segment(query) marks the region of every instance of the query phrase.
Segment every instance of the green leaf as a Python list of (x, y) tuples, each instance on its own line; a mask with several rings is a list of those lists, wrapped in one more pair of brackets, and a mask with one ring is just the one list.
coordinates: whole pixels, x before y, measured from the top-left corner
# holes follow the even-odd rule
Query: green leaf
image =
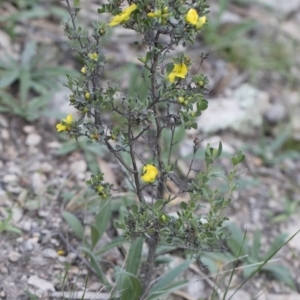
[(183, 280), (176, 282), (165, 287), (163, 290), (155, 291), (149, 294), (149, 295), (147, 298), (147, 300), (166, 299), (161, 296), (167, 295), (186, 286), (190, 284), (190, 282), (186, 280)]
[(288, 243), (298, 234), (299, 234), (300, 230), (299, 230), (294, 234), (287, 240), (276, 249), (271, 255), (267, 257), (264, 261), (255, 272), (252, 273), (250, 277), (246, 279), (243, 283), (238, 286), (235, 291), (228, 300), (232, 299), (236, 292), (242, 288), (246, 282), (258, 272), (266, 266), (266, 265), (276, 254), (281, 249)]
[(122, 222), (116, 220), (113, 224), (115, 228), (120, 229), (126, 230), (126, 225)]
[[(227, 241), (227, 244), (231, 251), (236, 257), (238, 253), (241, 252), (241, 256), (246, 255), (248, 254), (247, 247), (247, 242), (243, 244), (244, 236), (245, 234), (233, 223), (229, 223), (227, 226), (231, 234)], [(242, 250), (241, 248), (242, 246)]]
[(98, 262), (96, 257), (88, 248), (84, 247), (80, 247), (78, 248), (89, 256), (91, 261), (91, 265), (94, 269), (98, 277), (105, 286), (109, 287), (110, 285), (106, 278), (104, 273), (99, 263)]
[(158, 199), (153, 206), (153, 209), (158, 211), (159, 210), (163, 207), (164, 203), (164, 200), (160, 199)]
[(144, 239), (139, 237), (132, 243), (128, 253), (127, 252), (126, 264), (125, 268), (127, 272), (132, 273), (130, 274), (138, 275), (139, 268), (141, 260), (142, 254), (142, 248), (144, 243)]
[(218, 153), (216, 153), (214, 158), (216, 159), (216, 158), (220, 157), (220, 156), (222, 153), (222, 144), (223, 143), (219, 142), (219, 146), (217, 152)]
[(77, 145), (76, 141), (72, 140), (70, 141), (69, 141), (63, 144), (62, 145), (55, 153), (55, 155), (59, 156), (67, 154), (74, 151), (74, 150), (78, 149), (78, 145)]
[(113, 248), (123, 244), (126, 243), (128, 243), (128, 240), (122, 236), (121, 236), (119, 237), (118, 237), (112, 240), (110, 243), (106, 244), (106, 246), (102, 247), (99, 251), (95, 253), (96, 256), (100, 255)]
[(30, 88), (30, 83), (31, 79), (30, 76), (31, 76), (29, 71), (27, 70), (22, 68), (20, 72), (20, 86), (19, 93), (22, 105), (22, 106), (25, 105), (26, 101), (28, 101), (28, 96)]
[(73, 214), (69, 212), (66, 211), (62, 213), (62, 216), (64, 219), (68, 224), (71, 228), (75, 234), (79, 239), (83, 240), (84, 236), (84, 228), (82, 225), (82, 224), (78, 218)]
[(91, 249), (92, 251), (98, 242), (100, 238), (100, 234), (97, 228), (97, 227), (92, 224), (90, 225), (91, 231)]
[(291, 128), (287, 127), (289, 128), (286, 128), (279, 133), (276, 138), (272, 143), (270, 147), (270, 152), (274, 153), (274, 154), (281, 149), (284, 145), (289, 139), (291, 136)]
[(127, 272), (121, 272), (120, 274), (119, 272), (118, 283), (118, 288), (121, 295), (120, 300), (139, 300), (142, 293), (142, 286), (140, 280), (135, 276), (134, 275)]
[(101, 238), (107, 227), (111, 219), (111, 212), (112, 214), (111, 207), (111, 199), (107, 199), (105, 200), (101, 200), (101, 206), (100, 210), (95, 217), (95, 221), (94, 224), (97, 229), (99, 233), (99, 239)]
[(259, 255), (261, 243), (260, 242), (261, 236), (261, 232), (260, 230), (256, 230), (254, 234), (253, 239), (251, 251), (251, 256), (254, 260), (259, 261)]
[(202, 111), (206, 110), (208, 108), (208, 104), (207, 100), (203, 99), (202, 100), (199, 104), (197, 102), (197, 110)]
[(18, 79), (19, 75), (19, 70), (17, 69), (13, 69), (7, 72), (2, 72), (5, 73), (1, 75), (2, 78), (0, 80), (0, 88), (4, 88), (9, 86)]
[(244, 161), (245, 157), (246, 156), (242, 153), (241, 149), (238, 153), (237, 157), (238, 159), (238, 163), (240, 163)]
[(268, 257), (272, 255), (280, 246), (284, 244), (287, 238), (287, 234), (285, 233), (281, 233), (276, 237), (269, 247), (269, 250), (264, 254), (263, 259), (264, 260)]
[(288, 269), (281, 265), (276, 265), (268, 264), (263, 267), (263, 270), (270, 273), (270, 275), (283, 282), (293, 289), (294, 290), (296, 290), (297, 289), (293, 278), (290, 271)]
[(183, 210), (186, 210), (188, 206), (187, 203), (186, 203), (182, 201), (180, 204), (180, 208)]
[(149, 292), (150, 294), (155, 292), (165, 290), (167, 287), (169, 285), (179, 276), (186, 270), (193, 261), (194, 260), (185, 260), (185, 261), (171, 270), (166, 274), (162, 276), (162, 277), (157, 283), (153, 285)]
[(29, 71), (31, 68), (30, 66), (34, 57), (36, 54), (36, 42), (34, 41), (31, 41), (27, 42), (21, 56), (21, 63), (22, 69)]
[(139, 213), (138, 212), (138, 206), (135, 204), (134, 203), (131, 207), (132, 212), (135, 214)]
[(231, 161), (233, 165), (234, 166), (238, 165), (239, 162), (237, 156), (236, 158), (235, 156), (231, 158)]

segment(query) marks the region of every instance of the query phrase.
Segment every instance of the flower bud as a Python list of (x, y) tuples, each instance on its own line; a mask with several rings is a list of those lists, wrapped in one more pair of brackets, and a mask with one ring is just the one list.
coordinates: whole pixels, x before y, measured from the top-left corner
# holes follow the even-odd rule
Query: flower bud
[(205, 81), (201, 80), (198, 82), (198, 84), (200, 87), (204, 86), (204, 82)]
[(184, 104), (185, 102), (185, 101), (184, 97), (180, 96), (179, 98), (178, 96), (177, 102), (180, 104)]
[(81, 69), (81, 73), (84, 74), (86, 74), (87, 71), (85, 67), (82, 67)]
[(89, 100), (91, 98), (91, 94), (88, 92), (86, 92), (84, 97), (85, 97), (86, 100)]

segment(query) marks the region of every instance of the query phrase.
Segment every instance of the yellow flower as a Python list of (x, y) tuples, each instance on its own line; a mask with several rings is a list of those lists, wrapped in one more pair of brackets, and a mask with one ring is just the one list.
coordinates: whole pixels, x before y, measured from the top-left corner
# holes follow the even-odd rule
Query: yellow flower
[(57, 250), (56, 253), (60, 256), (62, 256), (66, 254), (65, 250), (64, 250), (60, 249), (62, 250)]
[(187, 22), (193, 25), (196, 25), (199, 17), (197, 11), (193, 8), (191, 8), (187, 13), (185, 18)]
[(137, 5), (135, 4), (131, 4), (130, 6), (125, 9), (119, 14), (113, 17), (109, 24), (107, 24), (111, 27), (115, 26), (123, 22), (125, 22), (129, 20), (132, 12), (136, 10), (137, 9)]
[(196, 27), (197, 29), (201, 29), (206, 22), (206, 16), (203, 16), (199, 18), (197, 22)]
[(81, 68), (81, 73), (86, 74), (86, 68), (84, 67)]
[(157, 168), (153, 165), (148, 164), (143, 167), (143, 173), (141, 177), (142, 180), (148, 183), (153, 183), (156, 179), (158, 175), (159, 172)]
[(172, 70), (168, 76), (169, 81), (173, 83), (175, 79), (175, 77), (185, 78), (187, 74), (187, 67), (185, 63), (181, 63), (183, 64), (174, 64), (173, 70)]
[(70, 130), (72, 123), (73, 119), (72, 115), (68, 115), (65, 120), (64, 118), (62, 121), (62, 122), (57, 124), (56, 127), (57, 131), (59, 132), (63, 131), (67, 131)]
[(89, 58), (95, 61), (98, 61), (98, 54), (95, 52), (91, 53), (89, 53), (88, 56)]

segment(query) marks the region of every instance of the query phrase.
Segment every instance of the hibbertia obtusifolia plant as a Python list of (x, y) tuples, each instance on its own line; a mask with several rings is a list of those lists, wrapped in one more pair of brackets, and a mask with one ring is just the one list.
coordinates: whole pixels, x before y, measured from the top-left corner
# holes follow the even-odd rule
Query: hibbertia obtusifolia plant
[[(178, 172), (176, 156), (176, 130), (197, 128), (197, 119), (208, 106), (206, 99), (208, 80), (205, 75), (192, 73), (193, 62), (186, 52), (177, 54), (176, 47), (180, 44), (184, 46), (195, 41), (197, 35), (205, 28), (207, 21), (208, 7), (205, 0), (184, 1), (180, 0), (138, 0), (130, 1), (110, 0), (98, 10), (100, 20), (94, 23), (92, 32), (87, 32), (77, 25), (77, 16), (80, 10), (79, 1), (74, 1), (74, 9), (66, 0), (71, 20), (64, 25), (65, 32), (71, 42), (73, 50), (78, 54), (83, 62), (78, 78), (68, 76), (67, 86), (71, 91), (69, 103), (79, 111), (79, 119), (69, 115), (57, 125), (57, 132), (63, 132), (71, 138), (87, 137), (90, 143), (99, 143), (106, 146), (111, 155), (119, 164), (125, 184), (117, 188), (104, 181), (102, 173), (93, 175), (86, 183), (105, 201), (109, 201), (112, 191), (130, 189), (136, 196), (137, 202), (129, 208), (123, 221), (114, 222), (115, 226), (123, 230), (125, 237), (132, 241), (139, 237), (144, 238), (148, 246), (148, 253), (141, 277), (143, 282), (144, 298), (148, 291), (155, 273), (154, 263), (157, 245), (166, 245), (185, 249), (188, 255), (198, 260), (202, 251), (224, 251), (226, 238), (223, 223), (227, 219), (226, 210), (231, 200), (231, 194), (236, 188), (237, 165), (244, 160), (244, 155), (240, 152), (232, 158), (233, 168), (227, 175), (214, 167), (214, 161), (221, 155), (222, 145), (215, 149), (207, 145), (204, 158), (203, 170), (195, 169), (194, 163), (200, 144), (199, 137), (194, 137), (193, 156), (187, 173), (183, 175)], [(102, 40), (106, 39), (114, 26), (119, 26), (137, 33), (137, 43), (145, 47), (144, 55), (136, 58), (142, 63), (141, 75), (148, 89), (146, 100), (141, 98), (138, 92), (129, 95), (119, 89), (118, 85), (105, 79), (106, 59), (101, 44)], [(189, 201), (182, 201), (176, 216), (168, 214), (168, 205), (184, 193), (189, 193)], [(221, 179), (227, 183), (228, 189), (221, 192), (215, 180)], [(172, 181), (177, 186), (177, 193), (169, 192), (168, 181)], [(200, 66), (205, 57), (199, 49), (199, 62)], [(169, 135), (169, 144), (164, 143), (162, 134)], [(151, 201), (146, 201), (146, 194), (151, 194)], [(107, 14), (111, 17), (105, 22)], [(189, 178), (193, 172), (194, 180)]]

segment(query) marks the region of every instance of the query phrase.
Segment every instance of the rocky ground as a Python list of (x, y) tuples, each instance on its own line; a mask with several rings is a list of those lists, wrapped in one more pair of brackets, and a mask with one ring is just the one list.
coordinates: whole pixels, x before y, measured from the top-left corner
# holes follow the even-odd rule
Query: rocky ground
[[(226, 153), (232, 154), (243, 148), (247, 158), (241, 170), (242, 187), (236, 192), (229, 213), (230, 219), (251, 236), (257, 228), (262, 232), (262, 248), (264, 252), (278, 234), (285, 233), (290, 236), (300, 229), (299, 213), (300, 193), (300, 127), (299, 56), (300, 0), (288, 0), (283, 4), (278, 1), (260, 0), (250, 4), (242, 4), (247, 1), (231, 1), (219, 20), (221, 25), (218, 31), (210, 31), (207, 38), (201, 37), (188, 51), (196, 66), (201, 61), (201, 52), (210, 54), (203, 64), (201, 71), (209, 77), (212, 92), (208, 98), (210, 107), (199, 119), (199, 130), (188, 133), (180, 147), (180, 168), (187, 168), (187, 162), (184, 158), (190, 153), (193, 137), (197, 134), (203, 141), (203, 146), (208, 142), (216, 146), (221, 140)], [(105, 171), (106, 179), (112, 183), (118, 182), (115, 162), (94, 153), (102, 150), (98, 148), (87, 151), (59, 137), (55, 131), (56, 120), (52, 117), (42, 117), (33, 122), (28, 122), (12, 114), (1, 113), (0, 121), (0, 299), (82, 299), (86, 278), (89, 273), (85, 299), (108, 299), (88, 262), (76, 248), (81, 244), (61, 217), (63, 211), (72, 212), (85, 222), (92, 214), (86, 209), (86, 202), (93, 202), (93, 196), (87, 190), (85, 183), (95, 167)], [(8, 53), (18, 60), (25, 40), (35, 40), (40, 44), (47, 45), (49, 57), (57, 57), (57, 63), (79, 69), (70, 52), (63, 54), (67, 47), (59, 17), (48, 16), (30, 19), (20, 18), (14, 25), (14, 36), (10, 36), (6, 30), (9, 21), (0, 18), (0, 60), (6, 59)], [(296, 284), (296, 291), (281, 282), (262, 273), (244, 286), (235, 299), (300, 300), (300, 234), (279, 252), (277, 263), (287, 268)], [(107, 46), (108, 59), (117, 67), (128, 62), (136, 64), (136, 52), (132, 52), (132, 43), (137, 38), (118, 26)], [(215, 278), (206, 278), (197, 265), (192, 265), (185, 275), (192, 282), (189, 287), (173, 294), (167, 299), (209, 299)], [(49, 96), (49, 111), (55, 111), (64, 115), (70, 111), (68, 104), (68, 90), (62, 87)], [(250, 30), (226, 39), (221, 31), (237, 25), (243, 26), (245, 21), (252, 21), (259, 25)], [(83, 4), (81, 17), (92, 21), (98, 18), (96, 1)], [(122, 265), (125, 258), (116, 250), (108, 252), (102, 259), (113, 265)], [(18, 8), (9, 1), (0, 3), (0, 16), (10, 16), (19, 12)], [(236, 42), (237, 38), (252, 41), (255, 46), (248, 55), (258, 55), (256, 64), (241, 52), (251, 48)], [(218, 1), (207, 1), (211, 6), (211, 19), (215, 19), (219, 9)], [(234, 276), (233, 287), (241, 281), (242, 273), (238, 270)], [(51, 3), (63, 11), (65, 7), (61, 1)], [(174, 255), (172, 267), (183, 259)], [(111, 265), (107, 270), (107, 276), (113, 280)], [(64, 277), (67, 263), (70, 267), (66, 281)], [(225, 168), (229, 165), (226, 157), (221, 160)], [(273, 51), (279, 45), (285, 45), (278, 53)], [(105, 234), (103, 243), (110, 241), (111, 237)], [(7, 91), (16, 97), (13, 86)], [(47, 9), (46, 2), (38, 5)], [(123, 87), (128, 86), (129, 82), (123, 81)]]

